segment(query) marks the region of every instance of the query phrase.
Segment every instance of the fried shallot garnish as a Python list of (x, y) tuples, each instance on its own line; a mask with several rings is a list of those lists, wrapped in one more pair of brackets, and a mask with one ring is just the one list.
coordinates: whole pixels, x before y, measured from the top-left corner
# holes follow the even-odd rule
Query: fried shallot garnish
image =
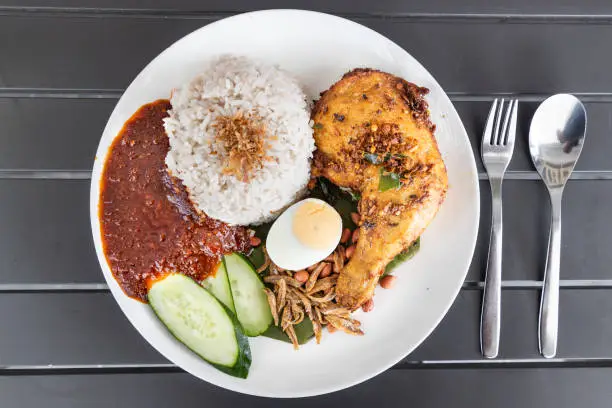
[(224, 173), (236, 177), (239, 181), (248, 182), (256, 172), (261, 169), (266, 161), (272, 160), (272, 156), (266, 155), (269, 145), (266, 141), (269, 137), (266, 132), (266, 128), (261, 117), (257, 114), (239, 112), (232, 116), (218, 116), (212, 126), (216, 129), (216, 140), (226, 153), (223, 157), (224, 161)]

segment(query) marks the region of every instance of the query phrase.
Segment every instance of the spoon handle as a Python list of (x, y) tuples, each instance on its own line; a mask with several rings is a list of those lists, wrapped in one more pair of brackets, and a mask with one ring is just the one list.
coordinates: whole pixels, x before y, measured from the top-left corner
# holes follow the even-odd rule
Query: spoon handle
[(492, 207), (492, 223), (486, 272), (481, 315), (481, 352), (487, 358), (497, 358), (500, 338), (501, 300), (502, 239), (503, 231), (502, 206), (502, 179), (491, 179)]
[(542, 356), (546, 358), (552, 358), (556, 355), (558, 328), (559, 302), (560, 260), (561, 238), (561, 206), (562, 190), (551, 190), (550, 194), (551, 202), (551, 226), (549, 238), (548, 251), (544, 276), (544, 282), (541, 299), (539, 322), (539, 345)]

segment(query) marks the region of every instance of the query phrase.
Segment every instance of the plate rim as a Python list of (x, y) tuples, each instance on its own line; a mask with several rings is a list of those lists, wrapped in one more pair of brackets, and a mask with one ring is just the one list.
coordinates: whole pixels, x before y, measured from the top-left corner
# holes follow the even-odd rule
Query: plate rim
[(118, 100), (109, 117), (100, 138), (95, 157), (90, 185), (90, 221), (96, 254), (101, 270), (115, 301), (119, 306), (123, 314), (144, 339), (159, 353), (181, 369), (200, 379), (225, 389), (249, 395), (278, 398), (297, 398), (321, 395), (342, 390), (361, 383), (376, 376), (392, 367), (411, 353), (428, 338), (444, 318), (455, 301), (461, 289), (461, 283), (454, 289), (453, 296), (448, 298), (444, 303), (443, 311), (415, 345), (406, 348), (396, 360), (386, 364), (381, 364), (376, 370), (371, 370), (355, 379), (347, 381), (339, 381), (330, 386), (296, 390), (289, 393), (272, 394), (247, 391), (230, 383), (218, 381), (214, 378), (206, 378), (175, 362), (166, 352), (159, 349), (148, 337), (126, 310), (125, 304), (134, 300), (126, 296), (113, 276), (103, 251), (102, 245), (99, 243), (101, 234), (98, 209), (100, 179), (112, 142), (104, 148), (101, 143), (111, 124), (111, 120), (125, 96), (140, 79), (147, 74), (155, 62), (180, 43), (188, 41), (193, 36), (219, 24), (227, 24), (228, 21), (274, 14), (278, 17), (289, 14), (297, 15), (308, 14), (316, 17), (336, 20), (340, 24), (351, 24), (386, 42), (411, 59), (427, 73), (435, 86), (439, 89), (441, 96), (452, 108), (452, 112), (456, 117), (462, 136), (470, 150), (469, 172), (474, 190), (473, 202), (474, 206), (474, 221), (471, 226), (474, 233), (470, 238), (470, 256), (462, 267), (463, 271), (461, 282), (465, 281), (475, 251), (480, 220), (480, 189), (476, 161), (471, 142), (464, 125), (448, 95), (429, 71), (406, 50), (387, 37), (368, 27), (348, 19), (333, 14), (299, 9), (268, 9), (238, 14), (223, 18), (198, 28), (178, 39), (153, 58), (134, 78)]

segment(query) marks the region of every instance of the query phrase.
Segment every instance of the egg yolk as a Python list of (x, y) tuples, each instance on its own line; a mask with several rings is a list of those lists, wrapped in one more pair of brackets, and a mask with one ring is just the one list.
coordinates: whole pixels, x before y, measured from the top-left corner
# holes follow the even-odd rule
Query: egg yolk
[(296, 211), (293, 218), (293, 233), (302, 244), (313, 249), (326, 249), (335, 246), (338, 232), (341, 228), (341, 219), (335, 210), (329, 206), (322, 203), (310, 201), (305, 201)]

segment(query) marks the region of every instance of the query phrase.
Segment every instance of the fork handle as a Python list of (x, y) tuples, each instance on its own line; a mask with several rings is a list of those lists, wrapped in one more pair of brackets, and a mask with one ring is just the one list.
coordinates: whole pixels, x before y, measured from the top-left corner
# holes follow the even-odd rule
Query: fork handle
[(546, 358), (551, 358), (556, 355), (558, 331), (559, 301), (560, 263), (561, 235), (561, 203), (562, 191), (551, 191), (551, 226), (549, 238), (548, 251), (544, 276), (544, 281), (541, 298), (539, 322), (539, 343), (541, 355)]
[(490, 180), (492, 200), (492, 223), (487, 264), (481, 316), (481, 352), (487, 358), (495, 358), (498, 354), (500, 335), (501, 303), (501, 279), (502, 257), (502, 234), (503, 230), (502, 209), (502, 178)]

